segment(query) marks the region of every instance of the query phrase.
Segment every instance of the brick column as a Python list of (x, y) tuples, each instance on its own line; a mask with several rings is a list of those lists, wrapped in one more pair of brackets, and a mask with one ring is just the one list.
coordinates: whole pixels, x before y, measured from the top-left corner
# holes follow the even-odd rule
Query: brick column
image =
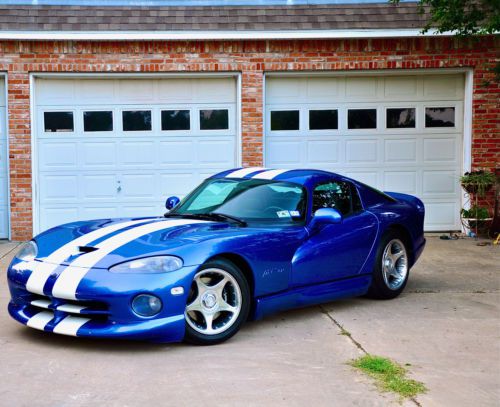
[(8, 100), (8, 123), (9, 145), (9, 159), (11, 230), (11, 238), (16, 241), (29, 240), (32, 236), (33, 225), (32, 200), (32, 175), (30, 115), (29, 73), (20, 70), (22, 64), (11, 64), (7, 78)]
[(263, 165), (263, 85), (263, 71), (251, 71), (245, 70), (242, 74), (241, 98), (242, 108), (242, 160), (243, 166), (259, 166)]

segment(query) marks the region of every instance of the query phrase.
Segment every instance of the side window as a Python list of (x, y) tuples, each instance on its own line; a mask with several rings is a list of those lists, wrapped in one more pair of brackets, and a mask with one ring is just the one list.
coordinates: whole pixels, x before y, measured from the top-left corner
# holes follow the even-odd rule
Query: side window
[[(333, 181), (320, 184), (316, 186), (313, 192), (313, 213), (320, 208), (331, 208), (336, 209), (344, 216), (346, 216), (361, 209), (361, 203), (357, 194), (357, 192), (351, 184), (343, 181)], [(355, 193), (355, 197), (353, 200), (353, 193)]]

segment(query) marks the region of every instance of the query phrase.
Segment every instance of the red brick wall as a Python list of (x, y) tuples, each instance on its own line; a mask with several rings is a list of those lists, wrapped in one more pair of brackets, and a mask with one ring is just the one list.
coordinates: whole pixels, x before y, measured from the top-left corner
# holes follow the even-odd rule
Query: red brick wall
[(267, 71), (322, 71), (347, 70), (447, 68), (474, 67), (473, 134), (472, 158), (474, 167), (494, 168), (500, 162), (499, 101), (499, 84), (493, 81), (492, 69), (499, 54), (499, 38), (488, 37), (476, 42), (464, 42), (456, 39), (436, 37), (437, 38), (395, 39), (275, 41), (147, 42), (92, 42), (50, 41), (30, 42), (22, 41), (0, 42), (0, 71), (8, 72), (8, 87), (11, 201), (11, 227), (13, 240), (23, 240), (31, 237), (32, 229), (31, 152), (29, 73), (46, 72), (198, 72), (237, 71), (242, 73), (242, 117), (243, 165), (262, 165), (263, 101), (263, 73)]

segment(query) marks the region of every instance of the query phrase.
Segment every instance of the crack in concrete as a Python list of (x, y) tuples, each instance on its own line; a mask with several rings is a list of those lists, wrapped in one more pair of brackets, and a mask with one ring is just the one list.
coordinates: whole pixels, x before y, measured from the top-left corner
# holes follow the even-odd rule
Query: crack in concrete
[[(367, 351), (362, 345), (362, 344), (355, 339), (350, 332), (345, 329), (344, 326), (337, 321), (321, 304), (319, 307), (320, 311), (331, 320), (334, 325), (338, 327), (342, 335), (347, 336), (356, 347), (366, 355), (370, 355)], [(422, 407), (422, 406), (415, 397), (410, 397), (409, 400), (413, 402), (417, 407)]]
[(1, 256), (0, 257), (0, 261), (2, 260), (9, 255), (13, 251), (23, 243), (21, 242), (19, 243), (18, 243), (8, 251)]

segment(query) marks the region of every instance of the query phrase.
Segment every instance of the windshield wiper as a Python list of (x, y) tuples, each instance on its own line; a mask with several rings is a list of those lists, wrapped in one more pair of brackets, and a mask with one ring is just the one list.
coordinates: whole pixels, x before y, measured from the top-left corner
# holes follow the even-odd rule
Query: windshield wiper
[(247, 226), (247, 222), (239, 218), (234, 216), (216, 212), (209, 213), (189, 213), (185, 214), (171, 213), (167, 213), (163, 216), (168, 217), (188, 218), (197, 219), (211, 220), (224, 221), (231, 221), (237, 223), (242, 226)]

